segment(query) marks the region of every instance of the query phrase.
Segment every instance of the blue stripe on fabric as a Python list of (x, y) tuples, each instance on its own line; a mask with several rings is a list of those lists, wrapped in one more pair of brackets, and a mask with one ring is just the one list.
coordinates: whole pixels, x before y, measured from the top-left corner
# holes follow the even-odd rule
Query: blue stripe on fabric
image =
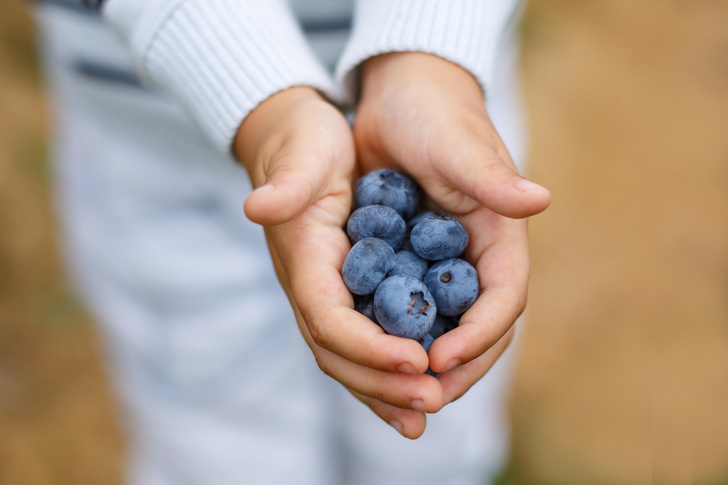
[[(340, 18), (326, 19), (313, 19), (301, 21), (301, 26), (303, 31), (308, 34), (313, 33), (338, 32), (350, 29), (352, 24), (352, 18), (349, 16)], [(65, 8), (69, 10), (88, 15), (96, 15), (98, 10), (102, 5), (104, 0), (33, 0), (37, 3), (52, 5)]]
[(101, 7), (104, 0), (81, 0), (82, 4), (89, 8), (95, 9), (97, 10)]
[[(36, 3), (56, 6), (64, 8), (71, 11), (92, 16), (97, 15), (97, 11), (101, 4), (101, 0), (34, 0)], [(91, 3), (96, 4), (96, 6), (92, 6)]]
[(315, 20), (309, 20), (301, 21), (302, 30), (306, 33), (315, 33), (332, 32), (350, 30), (352, 25), (352, 17), (342, 17), (342, 18)]
[(83, 59), (79, 59), (72, 63), (71, 67), (76, 73), (88, 78), (136, 88), (143, 89), (144, 87), (137, 75), (134, 72)]

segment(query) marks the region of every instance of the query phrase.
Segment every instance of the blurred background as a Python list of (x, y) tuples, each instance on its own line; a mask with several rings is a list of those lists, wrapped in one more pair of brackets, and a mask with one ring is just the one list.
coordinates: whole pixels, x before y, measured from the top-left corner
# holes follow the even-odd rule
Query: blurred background
[[(533, 267), (527, 325), (521, 328), (521, 350), (511, 397), (513, 436), (511, 461), (501, 485), (640, 484), (728, 484), (728, 2), (717, 0), (530, 0), (523, 22), (523, 83), (531, 135), (531, 178), (553, 190), (552, 208), (531, 221)], [(0, 485), (120, 484), (123, 444), (92, 323), (69, 290), (56, 246), (56, 233), (47, 162), (48, 115), (35, 55), (32, 23), (25, 0), (4, 0), (0, 28)]]

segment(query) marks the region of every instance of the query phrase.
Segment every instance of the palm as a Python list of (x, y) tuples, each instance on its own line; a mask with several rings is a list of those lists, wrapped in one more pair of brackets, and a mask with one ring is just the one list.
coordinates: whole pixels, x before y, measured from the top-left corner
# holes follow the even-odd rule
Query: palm
[[(344, 117), (322, 101), (304, 104), (301, 110), (274, 118), (289, 121), (290, 129), (280, 147), (276, 138), (251, 155), (270, 154), (248, 169), (257, 185), (273, 185), (277, 190), (255, 191), (246, 202), (246, 211), (251, 219), (266, 224), (266, 237), (278, 276), (295, 312), (299, 328), (322, 370), (340, 382), (384, 420), (402, 422), (405, 436), (416, 437), (424, 431), (424, 410), (437, 411), (442, 404), (442, 387), (435, 379), (422, 374), (428, 365), (427, 356), (419, 344), (387, 335), (377, 326), (353, 309), (353, 299), (343, 282), (340, 271), (350, 245), (343, 228), (350, 212), (352, 183), (355, 161), (352, 133)], [(423, 404), (420, 412), (409, 409), (416, 400)], [(398, 372), (405, 364), (409, 372)]]
[(504, 146), (492, 125), (482, 104), (475, 105), (454, 115), (452, 107), (458, 104), (457, 96), (444, 95), (423, 97), (423, 92), (413, 91), (375, 98), (373, 103), (363, 102), (357, 115), (354, 131), (358, 157), (365, 172), (378, 168), (389, 167), (405, 171), (415, 178), (423, 188), (431, 208), (449, 213), (461, 221), (470, 234), (470, 243), (464, 256), (478, 271), (481, 289), (479, 300), (462, 318), (459, 328), (437, 340), (430, 352), (430, 366), (437, 370), (454, 366), (450, 362), (466, 364), (440, 376), (447, 402), (460, 396), (488, 369), (506, 347), (512, 332), (512, 324), (523, 309), (528, 276), (528, 259), (526, 239), (526, 221), (508, 218), (498, 214), (470, 195), (480, 195), (471, 171), (487, 172), (494, 161), (512, 163)]

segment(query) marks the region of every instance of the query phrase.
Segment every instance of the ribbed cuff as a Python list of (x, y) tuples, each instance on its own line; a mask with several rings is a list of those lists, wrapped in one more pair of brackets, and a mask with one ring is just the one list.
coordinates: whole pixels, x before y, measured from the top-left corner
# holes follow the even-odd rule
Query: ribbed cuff
[(371, 57), (390, 52), (423, 52), (439, 56), (466, 69), (475, 77), (486, 95), (493, 78), (494, 61), (505, 32), (511, 20), (515, 20), (518, 0), (357, 0), (352, 35), (337, 67), (336, 78), (342, 87), (349, 103), (355, 104), (359, 89), (359, 68), (362, 62)]
[(332, 80), (310, 50), (298, 25), (285, 2), (281, 0), (109, 0), (102, 11), (104, 16), (130, 44), (142, 78), (175, 97), (197, 122), (218, 149), (229, 153), (235, 135), (244, 118), (259, 104), (273, 94), (293, 86), (312, 86), (334, 101), (340, 101), (340, 94)]

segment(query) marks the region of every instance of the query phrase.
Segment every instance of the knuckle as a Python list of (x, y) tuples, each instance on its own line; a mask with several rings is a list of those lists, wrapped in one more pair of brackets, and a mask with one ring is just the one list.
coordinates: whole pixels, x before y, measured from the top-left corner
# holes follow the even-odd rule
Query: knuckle
[(333, 367), (330, 364), (330, 360), (324, 357), (322, 352), (314, 352), (315, 361), (320, 370), (329, 377), (335, 378), (334, 377)]
[(485, 173), (506, 169), (510, 170), (510, 169), (501, 156), (495, 151), (491, 149), (483, 149), (477, 160), (477, 168)]
[(329, 343), (329, 337), (326, 325), (319, 321), (308, 321), (308, 326), (309, 332), (313, 341), (319, 346), (323, 348), (328, 349)]
[(516, 309), (515, 317), (517, 318), (521, 316), (525, 310), (527, 306), (528, 300), (528, 296), (526, 291), (517, 297), (515, 305), (515, 311)]
[(503, 161), (497, 154), (494, 153), (484, 158), (481, 162), (481, 169), (486, 172), (490, 172), (496, 170), (506, 167), (505, 163)]
[(508, 348), (510, 346), (514, 339), (515, 335), (515, 326), (514, 326), (504, 335), (502, 339), (504, 346), (504, 350)]
[(384, 390), (379, 388), (375, 388), (370, 394), (371, 395), (369, 396), (378, 401), (385, 402), (387, 402), (386, 401), (388, 397)]

